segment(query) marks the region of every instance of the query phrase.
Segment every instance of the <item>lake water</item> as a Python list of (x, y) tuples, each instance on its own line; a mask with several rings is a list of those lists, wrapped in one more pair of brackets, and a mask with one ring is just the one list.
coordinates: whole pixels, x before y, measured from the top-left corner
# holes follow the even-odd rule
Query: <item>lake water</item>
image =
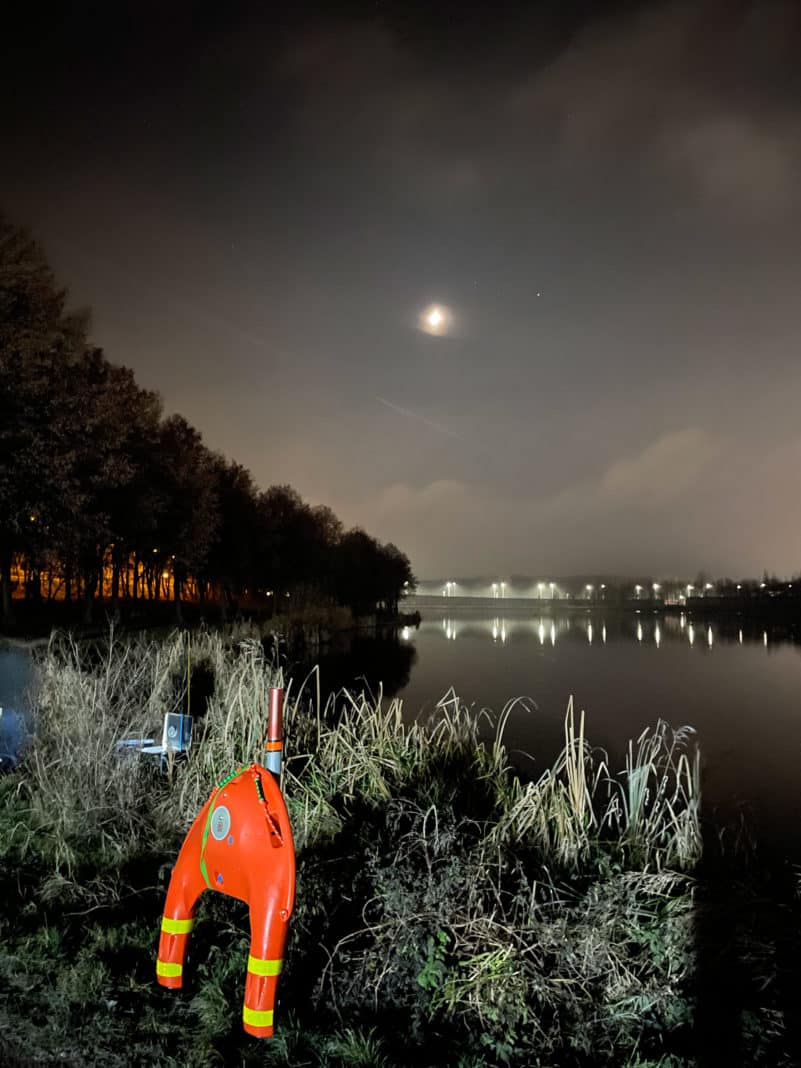
[(13, 648), (0, 648), (0, 708), (3, 712), (0, 716), (0, 768), (8, 766), (14, 763), (24, 732), (24, 710), (27, 706), (26, 693), (32, 679), (32, 660), (26, 651)]
[(438, 601), (416, 603), (424, 619), (419, 627), (402, 630), (400, 643), (407, 647), (408, 679), (401, 678), (397, 691), (410, 712), (430, 710), (452, 685), (463, 703), (500, 711), (506, 702), (523, 694), (533, 700), (537, 709), (513, 711), (504, 736), (509, 748), (531, 754), (534, 772), (548, 766), (561, 746), (564, 714), (570, 694), (585, 713), (588, 741), (607, 750), (615, 767), (620, 767), (626, 743), (662, 717), (675, 727), (687, 724), (695, 727), (702, 752), (704, 806), (728, 824), (741, 810), (757, 823), (760, 837), (801, 845), (801, 646), (789, 628), (774, 629), (735, 620), (710, 622), (675, 616), (616, 614), (538, 611), (535, 601), (498, 608), (494, 605)]

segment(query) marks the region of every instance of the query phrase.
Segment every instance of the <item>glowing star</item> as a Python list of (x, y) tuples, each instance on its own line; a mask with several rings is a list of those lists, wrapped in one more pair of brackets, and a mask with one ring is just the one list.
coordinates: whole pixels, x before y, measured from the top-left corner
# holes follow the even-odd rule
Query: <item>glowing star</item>
[(429, 334), (435, 336), (441, 336), (447, 333), (451, 325), (452, 315), (449, 309), (442, 305), (430, 305), (420, 316), (419, 321), (420, 329)]

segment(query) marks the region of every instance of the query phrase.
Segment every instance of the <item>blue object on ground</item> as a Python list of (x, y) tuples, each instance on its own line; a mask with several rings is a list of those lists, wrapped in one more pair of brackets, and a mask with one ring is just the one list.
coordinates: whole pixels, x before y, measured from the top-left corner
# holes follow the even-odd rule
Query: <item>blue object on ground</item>
[(16, 765), (22, 746), (24, 738), (24, 717), (14, 709), (4, 708), (0, 712), (0, 769), (6, 770), (12, 768)]
[(0, 769), (7, 770), (14, 767), (17, 763), (26, 739), (30, 731), (27, 692), (33, 681), (33, 662), (28, 650), (2, 647), (0, 651), (0, 706), (3, 710), (0, 720)]

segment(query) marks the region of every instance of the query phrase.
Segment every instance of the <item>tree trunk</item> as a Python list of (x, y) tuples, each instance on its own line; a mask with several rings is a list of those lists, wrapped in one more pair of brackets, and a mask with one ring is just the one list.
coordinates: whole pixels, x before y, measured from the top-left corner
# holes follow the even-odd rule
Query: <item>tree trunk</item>
[(2, 587), (2, 610), (4, 623), (12, 623), (14, 618), (13, 616), (11, 592), (11, 572), (12, 554), (9, 550), (8, 552), (3, 552), (0, 558), (0, 584)]
[(176, 569), (174, 569), (173, 576), (173, 593), (175, 608), (175, 614), (176, 622), (180, 624), (182, 622), (181, 599), (180, 595), (181, 591), (181, 582)]
[(25, 575), (25, 602), (35, 602), (40, 600), (40, 579), (38, 571), (34, 565), (27, 565)]
[(114, 622), (119, 622), (121, 616), (119, 595), (121, 574), (120, 559), (115, 550), (112, 556), (111, 597), (111, 617)]
[(120, 564), (119, 557), (116, 551), (112, 554), (111, 598), (112, 608), (116, 611), (119, 599), (120, 573)]
[(84, 599), (83, 622), (86, 624), (91, 624), (93, 615), (94, 589), (95, 582), (85, 581)]

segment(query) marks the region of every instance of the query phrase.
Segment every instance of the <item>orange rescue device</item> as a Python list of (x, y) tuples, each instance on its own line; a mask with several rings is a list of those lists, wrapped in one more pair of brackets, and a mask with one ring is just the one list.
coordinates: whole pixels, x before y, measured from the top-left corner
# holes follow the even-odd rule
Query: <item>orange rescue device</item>
[(214, 790), (188, 832), (171, 877), (162, 920), (157, 965), (157, 981), (165, 987), (177, 989), (183, 986), (183, 962), (197, 902), (203, 890), (213, 889), (248, 903), (250, 911), (251, 941), (244, 998), (243, 1029), (256, 1037), (272, 1036), (276, 986), (282, 967), (289, 920), (294, 906), (296, 866), (294, 848), (287, 810), (278, 784), (269, 770), (255, 763), (232, 774)]

